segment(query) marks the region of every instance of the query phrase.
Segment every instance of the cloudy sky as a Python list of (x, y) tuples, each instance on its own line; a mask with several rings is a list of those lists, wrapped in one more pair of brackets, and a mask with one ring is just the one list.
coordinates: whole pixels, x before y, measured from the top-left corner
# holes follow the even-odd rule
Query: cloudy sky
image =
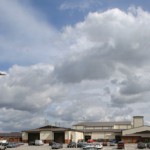
[(139, 115), (144, 116), (145, 124), (150, 125), (150, 121), (149, 117), (150, 111), (150, 25), (150, 0), (57, 0), (0, 0), (0, 71), (8, 74), (5, 76), (0, 76), (0, 131), (18, 131), (40, 127), (48, 123), (52, 125), (57, 125), (69, 127), (73, 124), (83, 121), (115, 121), (132, 120), (132, 116)]

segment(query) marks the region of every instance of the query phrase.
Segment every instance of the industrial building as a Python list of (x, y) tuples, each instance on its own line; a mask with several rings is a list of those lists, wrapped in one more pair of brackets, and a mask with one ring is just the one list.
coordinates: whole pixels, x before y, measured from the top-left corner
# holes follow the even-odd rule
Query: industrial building
[(150, 143), (150, 126), (148, 126), (144, 125), (144, 117), (142, 116), (134, 116), (132, 121), (111, 122), (83, 122), (73, 125), (73, 128), (66, 128), (62, 127), (50, 126), (50, 125), (31, 130), (27, 130), (22, 132), (22, 141), (25, 142), (33, 141), (34, 140), (39, 139), (44, 141), (44, 143), (47, 143), (51, 141), (59, 142), (64, 143), (68, 143), (72, 141), (76, 142), (80, 140), (84, 140), (87, 141), (88, 139), (99, 140), (104, 140), (108, 141), (110, 140), (123, 141), (126, 143), (135, 143), (139, 141), (149, 141)]
[(86, 140), (90, 139), (101, 140), (109, 140), (113, 139), (117, 141), (123, 140), (125, 143), (134, 143), (138, 141), (149, 141), (150, 143), (150, 126), (145, 126), (144, 123), (144, 117), (142, 116), (134, 116), (133, 119), (133, 121), (111, 122), (85, 122), (79, 123), (74, 125), (73, 128), (82, 131), (84, 134), (84, 139)]
[(79, 140), (83, 139), (83, 132), (78, 130), (76, 130), (69, 128), (60, 127), (48, 125), (48, 126), (41, 127), (36, 129), (30, 130), (22, 131), (22, 141), (25, 142), (33, 141), (38, 140), (43, 140), (44, 143), (48, 143), (52, 141), (58, 142), (61, 143), (70, 143), (68, 142), (73, 141), (77, 142)]

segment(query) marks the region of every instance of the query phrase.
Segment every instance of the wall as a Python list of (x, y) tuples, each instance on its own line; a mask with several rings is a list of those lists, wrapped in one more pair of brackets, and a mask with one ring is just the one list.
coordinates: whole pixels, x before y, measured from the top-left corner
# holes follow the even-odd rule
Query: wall
[(134, 129), (135, 127), (139, 127), (144, 125), (144, 121), (143, 116), (134, 116), (133, 119), (133, 125)]
[(92, 135), (92, 137), (90, 138), (95, 139), (115, 139), (115, 134), (110, 132), (93, 132)]
[(71, 140), (71, 131), (66, 131), (65, 134), (65, 143), (67, 143), (68, 144)]
[(114, 129), (129, 129), (133, 126), (130, 125), (114, 125)]
[(72, 131), (66, 131), (65, 134), (65, 143), (69, 143), (70, 141), (77, 142), (79, 141), (77, 140), (83, 140), (83, 133), (82, 132)]
[(53, 132), (51, 131), (41, 131), (40, 134), (40, 139), (44, 141), (44, 143), (48, 143), (48, 142), (53, 140), (54, 139)]
[(24, 132), (22, 132), (22, 141), (24, 142), (28, 142), (28, 133)]
[(77, 142), (80, 140), (83, 140), (83, 133), (81, 132), (75, 132), (75, 131), (71, 134), (73, 134), (73, 138), (72, 141)]

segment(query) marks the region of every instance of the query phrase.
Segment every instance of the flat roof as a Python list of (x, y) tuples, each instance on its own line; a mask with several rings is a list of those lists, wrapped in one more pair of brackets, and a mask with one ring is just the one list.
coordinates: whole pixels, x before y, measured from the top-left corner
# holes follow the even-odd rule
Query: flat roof
[(83, 122), (73, 125), (74, 126), (80, 126), (93, 127), (103, 127), (108, 126), (106, 127), (111, 127), (115, 125), (131, 125), (131, 122), (129, 121), (123, 121), (125, 122), (121, 121), (123, 122)]

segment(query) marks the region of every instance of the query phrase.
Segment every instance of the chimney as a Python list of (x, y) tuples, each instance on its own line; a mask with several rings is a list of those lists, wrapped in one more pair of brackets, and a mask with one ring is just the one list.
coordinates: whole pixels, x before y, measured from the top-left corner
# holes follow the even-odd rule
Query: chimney
[(133, 128), (140, 127), (144, 125), (144, 117), (142, 116), (133, 116)]

